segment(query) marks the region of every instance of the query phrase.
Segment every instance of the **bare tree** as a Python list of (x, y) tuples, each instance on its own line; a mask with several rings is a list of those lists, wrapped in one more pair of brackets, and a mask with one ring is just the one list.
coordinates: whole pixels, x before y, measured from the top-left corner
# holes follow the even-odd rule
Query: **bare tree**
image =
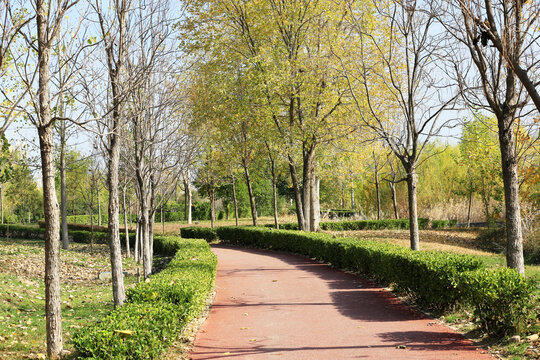
[[(453, 38), (450, 49), (454, 54), (454, 79), (459, 84), (464, 101), (474, 108), (487, 110), (496, 116), (501, 157), (505, 199), (507, 243), (507, 265), (524, 275), (523, 240), (519, 195), (518, 158), (515, 131), (518, 118), (527, 118), (527, 91), (533, 99), (538, 98), (535, 88), (538, 84), (531, 84), (528, 71), (538, 66), (538, 58), (533, 54), (537, 47), (535, 35), (538, 15), (538, 4), (533, 5), (520, 1), (501, 0), (497, 2), (473, 0), (447, 4), (441, 18), (441, 23)], [(526, 70), (521, 67), (526, 65)], [(519, 82), (521, 78), (523, 85)]]
[[(146, 279), (152, 273), (154, 217), (156, 211), (174, 191), (178, 178), (182, 172), (182, 150), (185, 142), (180, 129), (181, 111), (176, 111), (181, 97), (174, 83), (168, 79), (174, 78), (175, 65), (167, 59), (175, 55), (171, 39), (173, 28), (167, 0), (148, 4), (138, 9), (135, 19), (138, 41), (132, 44), (127, 64), (129, 72), (138, 74), (139, 79), (128, 97), (127, 115), (129, 119), (129, 131), (131, 138), (131, 165), (134, 171), (140, 210), (139, 234), (141, 234), (144, 275)], [(156, 197), (159, 191), (165, 196)]]
[[(27, 86), (20, 87), (16, 76), (11, 83), (9, 82), (10, 74), (8, 68), (8, 63), (14, 63), (21, 60), (28, 59), (29, 53), (24, 53), (19, 57), (14, 54), (18, 53), (12, 49), (16, 43), (21, 31), (32, 21), (35, 19), (35, 13), (31, 13), (27, 14), (23, 12), (24, 4), (16, 3), (9, 0), (0, 0), (0, 79), (2, 79), (2, 88), (0, 88), (0, 93), (3, 99), (0, 103), (0, 109), (2, 112), (2, 118), (0, 122), (0, 138), (2, 138), (5, 132), (18, 112), (19, 105), (26, 95), (29, 90)], [(16, 96), (12, 96), (13, 92)], [(19, 91), (12, 91), (19, 89)]]
[(540, 58), (537, 54), (540, 50), (540, 39), (537, 34), (540, 17), (540, 3), (534, 1), (512, 0), (462, 0), (458, 2), (464, 21), (468, 22), (475, 35), (474, 41), (478, 44), (480, 42), (485, 46), (489, 43), (504, 59), (509, 68), (517, 77), (529, 95), (538, 111), (540, 111), (540, 95), (537, 89), (540, 84)]
[[(52, 113), (51, 105), (55, 97), (63, 96), (66, 89), (53, 87), (51, 96), (51, 80), (61, 63), (53, 50), (61, 31), (61, 24), (69, 9), (76, 5), (79, 0), (46, 2), (42, 0), (31, 1), (29, 11), (35, 21), (27, 22), (17, 30), (26, 43), (23, 49), (18, 54), (11, 48), (14, 58), (25, 60), (16, 62), (15, 69), (29, 99), (32, 108), (23, 109), (31, 122), (36, 127), (39, 137), (44, 203), (45, 227), (45, 288), (46, 310), (47, 350), (48, 357), (52, 359), (59, 359), (63, 346), (62, 336), (59, 261), (59, 209), (55, 186), (54, 139), (54, 123), (60, 118)], [(15, 7), (11, 4), (7, 3), (9, 7), (5, 9), (12, 17)], [(25, 3), (19, 5), (18, 10), (29, 5)]]
[(455, 102), (456, 97), (448, 80), (438, 75), (441, 62), (440, 54), (443, 38), (435, 33), (435, 2), (431, 1), (423, 2), (423, 9), (414, 1), (390, 1), (387, 5), (374, 3), (375, 22), (364, 21), (365, 12), (358, 11), (357, 2), (350, 0), (348, 19), (352, 30), (351, 48), (355, 53), (356, 59), (352, 61), (341, 58), (344, 75), (347, 79), (353, 103), (357, 108), (362, 124), (371, 130), (377, 139), (382, 139), (400, 161), (405, 171), (407, 183), (410, 227), (410, 244), (412, 250), (419, 250), (417, 195), (418, 178), (417, 169), (420, 164), (426, 146), (431, 139), (439, 133), (448, 123), (437, 124), (438, 117)]
[(119, 227), (119, 206), (118, 173), (120, 157), (120, 134), (124, 121), (122, 113), (126, 96), (126, 86), (129, 82), (126, 78), (125, 64), (129, 42), (128, 16), (131, 10), (131, 2), (127, 0), (114, 0), (111, 6), (102, 4), (100, 0), (96, 0), (90, 4), (97, 18), (108, 77), (107, 94), (108, 98), (104, 118), (105, 122), (101, 124), (106, 140), (103, 144), (107, 154), (107, 182), (109, 193), (108, 218), (108, 242), (110, 250), (113, 296), (115, 306), (123, 306), (125, 299), (125, 291), (123, 278), (122, 261)]

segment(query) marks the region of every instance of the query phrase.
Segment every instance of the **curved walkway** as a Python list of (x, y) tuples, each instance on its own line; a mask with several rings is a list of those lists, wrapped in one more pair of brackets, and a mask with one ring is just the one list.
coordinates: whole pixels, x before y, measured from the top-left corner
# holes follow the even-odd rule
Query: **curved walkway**
[(358, 359), (493, 359), (489, 354), (476, 348), (472, 343), (456, 333), (406, 306), (390, 293), (359, 277), (333, 269), (327, 266), (299, 256), (259, 250), (249, 250), (219, 246), (212, 248), (218, 257), (215, 301), (208, 318), (199, 330), (191, 355), (192, 359)]

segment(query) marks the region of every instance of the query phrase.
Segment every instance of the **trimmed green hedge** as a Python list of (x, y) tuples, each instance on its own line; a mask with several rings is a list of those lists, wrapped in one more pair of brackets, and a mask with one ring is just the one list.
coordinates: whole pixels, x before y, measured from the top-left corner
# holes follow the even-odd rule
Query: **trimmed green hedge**
[(372, 241), (361, 241), (353, 239), (335, 238), (328, 234), (311, 233), (250, 227), (218, 227), (217, 234), (222, 241), (233, 244), (291, 252), (304, 255), (329, 263), (338, 268), (347, 269), (374, 276), (386, 283), (393, 283), (397, 288), (412, 293), (420, 304), (439, 313), (463, 304), (469, 304), (474, 308), (480, 324), (490, 334), (508, 334), (522, 331), (529, 324), (534, 323), (535, 316), (534, 305), (525, 305), (538, 303), (533, 294), (534, 283), (523, 278), (513, 270), (503, 268), (485, 269), (482, 261), (478, 257), (439, 252), (414, 251), (400, 246)]
[[(91, 231), (92, 229), (91, 225), (82, 223), (68, 223), (68, 230), (71, 231)], [(96, 222), (94, 225), (93, 223), (93, 228), (95, 232), (107, 232), (109, 227), (105, 226), (98, 226)], [(45, 227), (45, 223), (42, 219), (38, 223), (40, 228), (44, 228)], [(125, 227), (121, 227), (119, 228), (120, 232), (124, 232), (125, 231)], [(130, 232), (135, 232), (134, 230), (130, 230)]]
[(217, 240), (216, 228), (199, 227), (196, 226), (192, 227), (185, 227), (180, 229), (180, 234), (182, 238), (191, 239), (204, 239), (210, 242), (210, 241)]
[[(364, 220), (342, 221), (337, 221), (321, 222), (319, 226), (323, 230), (339, 231), (356, 230), (368, 230), (391, 229), (409, 229), (409, 219), (384, 219), (382, 220)], [(280, 229), (285, 230), (298, 230), (299, 228), (297, 223), (285, 223), (280, 225)], [(419, 225), (419, 229), (427, 229), (430, 223), (430, 219), (426, 218), (418, 218)], [(274, 224), (268, 224), (263, 227), (274, 227)]]
[(207, 297), (213, 289), (217, 260), (205, 240), (183, 240), (176, 237), (168, 237), (154, 236), (154, 249), (159, 252), (175, 256), (164, 271), (150, 277), (150, 283), (141, 283), (127, 292), (127, 303), (115, 310), (100, 322), (81, 329), (75, 333), (72, 341), (77, 352), (78, 358), (104, 359), (153, 359), (158, 357), (171, 346), (172, 342), (178, 337), (186, 323), (199, 315), (205, 306)]
[(432, 220), (431, 223), (431, 228), (434, 229), (439, 229), (451, 227), (456, 225), (457, 224), (457, 220), (453, 219), (454, 220)]
[(13, 238), (32, 239), (44, 239), (44, 230), (36, 226), (26, 225), (14, 225), (0, 224), (0, 237), (7, 237), (9, 231), (9, 237)]

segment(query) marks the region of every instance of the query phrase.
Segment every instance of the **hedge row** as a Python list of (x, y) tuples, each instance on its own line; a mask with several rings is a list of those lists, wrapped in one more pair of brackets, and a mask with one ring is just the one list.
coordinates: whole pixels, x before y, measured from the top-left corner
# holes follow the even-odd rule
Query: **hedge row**
[(172, 342), (178, 337), (187, 322), (199, 315), (205, 306), (207, 298), (213, 288), (217, 261), (205, 240), (183, 240), (176, 237), (168, 237), (154, 236), (154, 250), (158, 252), (175, 256), (164, 271), (150, 277), (149, 283), (141, 283), (127, 292), (127, 300), (125, 305), (115, 310), (100, 322), (81, 329), (75, 333), (72, 341), (77, 352), (78, 358), (104, 359), (153, 359), (158, 357), (171, 346)]
[(0, 224), (0, 237), (7, 237), (9, 232), (9, 237), (13, 238), (32, 239), (44, 239), (44, 229), (34, 226), (26, 225), (22, 225)]
[[(391, 229), (409, 229), (409, 219), (385, 219), (383, 220), (364, 220), (340, 221), (320, 222), (319, 226), (323, 230), (341, 231), (352, 230), (368, 230)], [(297, 223), (285, 223), (279, 225), (281, 230), (298, 230), (299, 228)], [(427, 229), (430, 223), (430, 219), (426, 218), (418, 218), (419, 225), (419, 229)], [(444, 228), (450, 223), (444, 220), (440, 220), (445, 224)], [(268, 224), (264, 227), (274, 227), (274, 224)], [(439, 226), (443, 223), (437, 222), (437, 226)]]
[[(103, 232), (107, 232), (108, 230), (108, 226), (98, 226), (96, 222), (92, 226), (88, 224), (82, 223), (73, 223), (69, 222), (68, 225), (68, 230), (81, 231), (91, 231), (93, 226), (94, 231)], [(45, 228), (45, 221), (41, 220), (38, 223), (38, 224), (40, 228)], [(120, 227), (120, 232), (124, 232), (126, 228)], [(130, 232), (135, 232), (134, 230), (130, 230)]]
[(334, 238), (327, 234), (322, 234), (249, 227), (218, 227), (217, 234), (222, 241), (233, 244), (278, 250), (302, 254), (331, 264), (336, 267), (355, 271), (374, 276), (385, 283), (392, 283), (398, 288), (414, 294), (418, 303), (439, 313), (460, 305), (468, 304), (473, 307), (480, 324), (490, 335), (501, 335), (520, 332), (535, 321), (535, 305), (537, 301), (533, 295), (536, 284), (525, 279), (513, 270), (502, 268), (485, 268), (481, 260), (475, 257), (441, 252), (419, 252), (395, 245), (368, 241)]
[(203, 239), (210, 241), (217, 240), (216, 228), (199, 227), (196, 226), (192, 227), (185, 227), (180, 229), (180, 234), (182, 238)]

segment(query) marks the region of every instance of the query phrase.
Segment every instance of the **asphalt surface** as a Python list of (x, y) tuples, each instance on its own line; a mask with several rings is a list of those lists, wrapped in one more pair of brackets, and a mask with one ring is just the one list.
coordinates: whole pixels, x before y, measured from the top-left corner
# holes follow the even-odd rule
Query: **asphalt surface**
[(197, 334), (194, 347), (190, 355), (192, 359), (415, 359), (494, 359), (485, 350), (477, 349), (474, 344), (455, 332), (405, 305), (391, 293), (378, 287), (369, 281), (299, 256), (260, 250), (250, 250), (218, 246), (213, 248), (218, 257), (218, 266), (216, 284), (216, 297), (209, 315)]

